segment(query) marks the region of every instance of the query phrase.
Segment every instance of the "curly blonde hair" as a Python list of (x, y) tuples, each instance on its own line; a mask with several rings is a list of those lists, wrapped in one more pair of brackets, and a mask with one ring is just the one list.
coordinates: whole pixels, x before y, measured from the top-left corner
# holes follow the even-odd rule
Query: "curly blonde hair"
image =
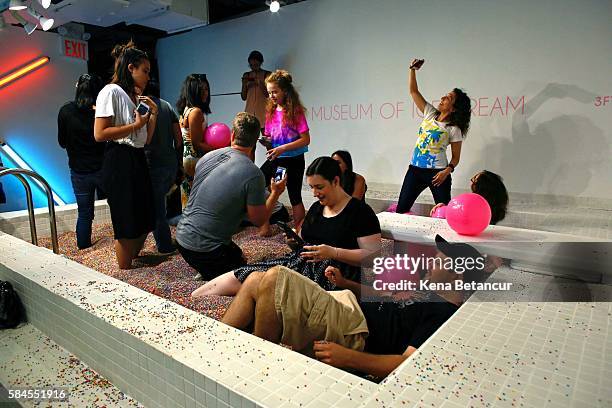
[[(291, 125), (296, 124), (297, 115), (306, 114), (306, 109), (302, 103), (299, 95), (292, 83), (293, 80), (291, 74), (285, 70), (276, 70), (267, 77), (265, 81), (267, 83), (275, 83), (285, 94), (285, 98), (283, 106), (285, 114), (284, 113), (283, 123)], [(271, 100), (273, 99), (269, 99), (266, 108), (266, 120), (270, 119), (278, 105)]]

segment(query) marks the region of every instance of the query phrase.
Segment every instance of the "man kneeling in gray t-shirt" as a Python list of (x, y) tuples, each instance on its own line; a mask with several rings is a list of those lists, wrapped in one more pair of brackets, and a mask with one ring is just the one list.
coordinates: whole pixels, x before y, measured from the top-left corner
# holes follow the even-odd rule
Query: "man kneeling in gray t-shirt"
[(280, 195), (285, 190), (286, 178), (277, 183), (272, 180), (270, 196), (266, 200), (264, 195), (265, 183), (263, 174), (250, 158), (260, 132), (260, 124), (256, 117), (242, 111), (234, 117), (231, 139), (231, 146), (210, 152), (200, 159), (196, 165), (194, 179), (188, 202), (183, 212), (183, 216), (177, 227), (176, 236), (179, 251), (187, 263), (199, 272), (203, 280), (210, 280), (226, 272), (245, 264), (241, 249), (230, 239), (238, 230), (241, 222), (247, 214), (253, 224), (260, 226), (267, 222)]

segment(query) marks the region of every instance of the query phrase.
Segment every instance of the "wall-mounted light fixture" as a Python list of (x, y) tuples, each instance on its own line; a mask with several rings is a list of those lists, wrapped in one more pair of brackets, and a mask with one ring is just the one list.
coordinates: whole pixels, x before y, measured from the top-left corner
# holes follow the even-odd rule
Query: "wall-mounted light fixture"
[[(5, 142), (0, 143), (0, 149), (20, 168), (32, 171), (35, 171)], [(58, 205), (64, 205), (66, 204), (52, 188), (52, 194), (54, 202)], [(36, 179), (32, 178), (37, 185), (44, 191), (46, 191), (42, 184)]]
[(48, 9), (51, 3), (51, 0), (37, 0), (40, 5), (45, 9)]
[(47, 31), (52, 28), (54, 23), (54, 19), (45, 17), (32, 8), (28, 8), (28, 14), (29, 14), (33, 17), (38, 20), (40, 24), (42, 29), (45, 31)]
[(11, 83), (33, 71), (47, 64), (51, 59), (47, 56), (41, 56), (5, 74), (0, 75), (0, 89), (5, 86)]
[(22, 0), (10, 0), (9, 5), (9, 9), (14, 11), (23, 10), (27, 8), (26, 2)]

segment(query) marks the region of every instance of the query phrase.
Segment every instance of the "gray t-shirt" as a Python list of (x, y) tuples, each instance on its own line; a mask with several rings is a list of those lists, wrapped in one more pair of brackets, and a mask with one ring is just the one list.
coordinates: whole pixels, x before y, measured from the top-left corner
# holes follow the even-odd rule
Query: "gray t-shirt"
[(200, 252), (209, 252), (217, 248), (221, 245), (230, 243), (232, 235), (236, 233), (247, 212), (247, 205), (257, 206), (265, 204), (264, 192), (265, 184), (263, 173), (246, 155), (235, 149), (228, 147), (208, 153), (197, 162), (195, 171), (194, 180), (188, 202), (183, 212), (183, 216), (177, 227), (176, 234), (176, 239), (181, 246), (190, 250)]
[(171, 105), (165, 100), (156, 98), (152, 98), (158, 106), (159, 110), (157, 118), (155, 131), (149, 144), (145, 146), (145, 153), (150, 167), (160, 168), (161, 167), (172, 167), (178, 163), (177, 158), (177, 154), (174, 145), (175, 141), (174, 134), (173, 125), (178, 123), (178, 117)]

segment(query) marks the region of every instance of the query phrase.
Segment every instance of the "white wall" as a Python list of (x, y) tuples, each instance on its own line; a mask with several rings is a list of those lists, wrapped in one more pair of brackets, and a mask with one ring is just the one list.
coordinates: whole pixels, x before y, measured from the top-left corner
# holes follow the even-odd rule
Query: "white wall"
[[(342, 147), (352, 152), (357, 171), (365, 174), (369, 182), (401, 184), (414, 145), (418, 123), (407, 89), (407, 67), (413, 56), (427, 59), (418, 75), (420, 90), (432, 102), (455, 86), (465, 89), (476, 103), (469, 136), (464, 146), (461, 163), (454, 175), (454, 187), (466, 188), (471, 175), (483, 168), (502, 174), (511, 192), (611, 198), (612, 97), (603, 105), (604, 95), (612, 95), (612, 30), (610, 23), (612, 3), (607, 0), (573, 1), (563, 0), (496, 2), (476, 0), (455, 1), (447, 0), (374, 2), (370, 0), (311, 0), (283, 8), (277, 15), (266, 12), (210, 26), (162, 40), (157, 44), (163, 98), (176, 102), (183, 78), (191, 72), (208, 73), (213, 94), (239, 91), (241, 73), (247, 70), (246, 56), (253, 48), (263, 51), (266, 69), (285, 68), (291, 72), (309, 111), (312, 142), (307, 161)], [(229, 124), (234, 114), (245, 106), (238, 95), (213, 97), (210, 122), (221, 121)], [(357, 109), (372, 106), (371, 115), (351, 120), (348, 111)], [(334, 105), (347, 113), (327, 121), (318, 117), (322, 106), (329, 119)]]
[[(41, 55), (50, 56), (50, 63), (38, 70), (0, 89), (0, 138), (6, 141), (33, 169), (44, 177), (65, 202), (75, 202), (71, 186), (66, 152), (57, 144), (57, 114), (63, 103), (74, 98), (75, 84), (80, 74), (87, 72), (87, 62), (67, 58), (60, 55), (60, 40), (58, 35), (37, 30), (29, 37), (21, 27), (6, 26), (0, 33), (0, 74), (4, 74), (21, 65)], [(7, 204), (0, 205), (0, 212), (16, 210), (27, 208), (23, 188), (13, 176), (4, 176), (0, 180), (8, 197)], [(35, 207), (46, 207), (46, 199), (39, 188), (34, 185)], [(5, 166), (14, 166), (2, 156)]]

